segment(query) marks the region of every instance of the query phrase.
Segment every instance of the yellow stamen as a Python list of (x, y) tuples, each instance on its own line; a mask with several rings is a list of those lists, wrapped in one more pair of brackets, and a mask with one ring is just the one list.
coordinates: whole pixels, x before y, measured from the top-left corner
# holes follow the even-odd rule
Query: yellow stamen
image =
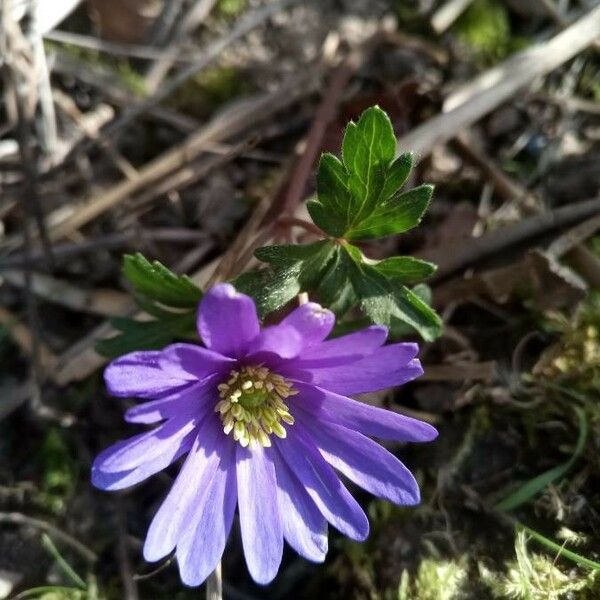
[(263, 366), (244, 366), (238, 371), (231, 371), (229, 380), (217, 386), (220, 400), (215, 404), (215, 412), (219, 414), (223, 424), (223, 430), (226, 435), (232, 434), (234, 440), (240, 443), (243, 447), (254, 446), (271, 447), (271, 441), (269, 436), (273, 434), (280, 438), (286, 438), (286, 431), (283, 424), (294, 425), (294, 419), (283, 400), (298, 393), (282, 376), (271, 372)]

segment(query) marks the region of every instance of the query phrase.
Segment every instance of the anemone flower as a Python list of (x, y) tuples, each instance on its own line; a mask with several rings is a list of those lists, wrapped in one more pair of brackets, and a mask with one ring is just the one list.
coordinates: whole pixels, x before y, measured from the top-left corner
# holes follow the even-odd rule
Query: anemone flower
[(436, 430), (424, 422), (357, 401), (349, 396), (401, 385), (423, 374), (414, 343), (385, 344), (387, 328), (375, 325), (328, 341), (335, 320), (332, 312), (311, 301), (298, 307), (276, 325), (261, 328), (254, 302), (228, 284), (217, 285), (207, 292), (200, 303), (197, 324), (204, 346), (178, 342), (159, 351), (135, 351), (112, 362), (105, 370), (106, 386), (114, 397), (138, 397), (145, 401), (126, 411), (126, 421), (156, 427), (109, 447), (95, 459), (91, 479), (96, 487), (112, 491), (129, 487), (160, 471), (187, 454), (176, 479), (151, 523), (142, 552), (148, 561), (158, 561), (175, 550), (182, 582), (189, 586), (200, 585), (219, 563), (238, 507), (244, 556), (252, 578), (263, 585), (275, 578), (281, 561), (284, 538), (297, 553), (312, 561), (323, 562), (328, 548), (327, 522), (353, 540), (363, 541), (370, 531), (367, 517), (340, 479), (337, 472), (374, 495), (400, 505), (414, 505), (420, 501), (419, 488), (412, 474), (396, 457), (367, 436), (404, 442), (428, 442), (437, 436)]

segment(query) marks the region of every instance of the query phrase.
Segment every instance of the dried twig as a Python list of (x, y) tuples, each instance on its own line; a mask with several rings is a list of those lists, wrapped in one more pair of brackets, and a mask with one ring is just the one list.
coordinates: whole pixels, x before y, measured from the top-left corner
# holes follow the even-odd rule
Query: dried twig
[(420, 155), (428, 154), (436, 144), (445, 142), (504, 102), (522, 88), (530, 84), (534, 78), (546, 74), (572, 58), (592, 43), (600, 34), (600, 6), (591, 10), (568, 28), (551, 39), (520, 52), (498, 66), (487, 71), (449, 97), (444, 104), (444, 112), (430, 119), (397, 140), (399, 152), (408, 148)]
[(559, 228), (568, 226), (600, 213), (600, 199), (594, 199), (571, 204), (540, 215), (533, 216), (516, 223), (510, 226), (501, 228), (481, 237), (465, 241), (453, 252), (447, 254), (447, 258), (439, 265), (439, 269), (431, 280), (436, 281), (446, 278), (467, 267), (501, 252), (507, 248), (520, 244), (527, 240)]
[[(138, 177), (132, 180), (122, 181), (108, 190), (95, 194), (75, 207), (73, 213), (64, 220), (52, 226), (49, 233), (53, 240), (66, 236), (88, 223), (123, 200), (164, 178), (191, 161), (211, 144), (227, 139), (258, 123), (290, 105), (300, 97), (309, 93), (317, 87), (319, 80), (319, 73), (315, 70), (292, 80), (275, 92), (262, 94), (243, 103), (217, 117), (206, 126), (178, 146), (167, 151), (140, 169)], [(62, 210), (49, 217), (50, 222), (56, 222)]]

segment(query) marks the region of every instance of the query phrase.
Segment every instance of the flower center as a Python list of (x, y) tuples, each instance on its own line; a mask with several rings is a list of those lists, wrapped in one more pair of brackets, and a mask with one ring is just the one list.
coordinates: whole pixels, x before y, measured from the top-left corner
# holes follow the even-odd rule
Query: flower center
[(298, 393), (289, 382), (279, 375), (262, 366), (245, 366), (238, 370), (231, 370), (229, 381), (218, 385), (220, 400), (215, 407), (215, 412), (219, 412), (223, 425), (223, 430), (226, 435), (233, 434), (233, 438), (243, 446), (253, 445), (272, 446), (269, 437), (273, 433), (280, 438), (286, 438), (286, 431), (281, 421), (292, 426), (294, 419), (283, 400)]

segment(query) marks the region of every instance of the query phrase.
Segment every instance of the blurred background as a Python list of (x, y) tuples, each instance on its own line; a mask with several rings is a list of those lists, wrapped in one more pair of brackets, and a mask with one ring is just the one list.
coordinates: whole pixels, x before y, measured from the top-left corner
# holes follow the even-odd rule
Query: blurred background
[(413, 600), (600, 598), (600, 345), (600, 78), (599, 74), (600, 4), (592, 0), (86, 0), (1, 0), (0, 25), (0, 598), (168, 600), (204, 597), (203, 589), (183, 589), (172, 560), (153, 566), (142, 561), (141, 548), (149, 522), (171, 483), (170, 470), (119, 496), (95, 491), (88, 482), (91, 459), (100, 449), (132, 433), (121, 418), (128, 403), (106, 396), (101, 376), (103, 365), (128, 344), (161, 345), (151, 323), (141, 327), (131, 317), (140, 317), (121, 273), (122, 254), (139, 251), (203, 285), (258, 265), (252, 250), (268, 242), (312, 241), (315, 233), (303, 226), (304, 201), (315, 192), (314, 171), (321, 151), (338, 152), (345, 124), (376, 103), (390, 114), (402, 151), (414, 151), (419, 159), (411, 184), (434, 183), (437, 191), (423, 225), (405, 235), (362, 247), (371, 259), (406, 253), (436, 262), (440, 267), (424, 292), (445, 320), (444, 335), (421, 348), (426, 375), (399, 391), (366, 396), (366, 401), (424, 419), (440, 428), (439, 440), (427, 446), (390, 447), (416, 474), (422, 486), (423, 504), (401, 509), (357, 492), (372, 521), (372, 533), (365, 544), (352, 543), (331, 530), (329, 556), (324, 565), (314, 565), (287, 551), (278, 578), (265, 589), (253, 584), (246, 571), (235, 526), (223, 561), (224, 597), (234, 599), (330, 598)]

